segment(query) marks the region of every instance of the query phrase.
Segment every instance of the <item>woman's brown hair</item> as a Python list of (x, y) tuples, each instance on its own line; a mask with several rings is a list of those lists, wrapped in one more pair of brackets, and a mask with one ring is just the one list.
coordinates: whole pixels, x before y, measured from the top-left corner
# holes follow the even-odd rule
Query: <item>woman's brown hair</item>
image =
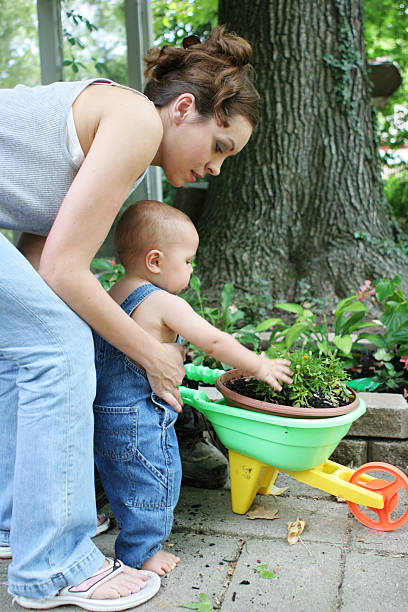
[(258, 102), (259, 96), (253, 84), (251, 68), (249, 63), (252, 53), (251, 45), (244, 38), (226, 31), (225, 26), (217, 26), (209, 34), (202, 44), (197, 40), (189, 44), (188, 48), (180, 48), (165, 46), (161, 49), (150, 49), (145, 57), (145, 74), (147, 82), (144, 92), (158, 107), (165, 106), (182, 93), (192, 93), (195, 98), (197, 112), (204, 118), (215, 117), (218, 123), (225, 127), (233, 116), (240, 115), (245, 117), (254, 128), (258, 118)]

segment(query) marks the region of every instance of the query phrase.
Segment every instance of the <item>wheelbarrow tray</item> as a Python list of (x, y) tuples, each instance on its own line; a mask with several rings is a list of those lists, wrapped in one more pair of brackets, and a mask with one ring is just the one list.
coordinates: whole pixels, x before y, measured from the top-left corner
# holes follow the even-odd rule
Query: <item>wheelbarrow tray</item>
[(225, 447), (246, 456), (252, 457), (264, 463), (282, 470), (307, 470), (318, 466), (328, 459), (341, 440), (348, 432), (352, 423), (366, 412), (366, 405), (361, 399), (356, 409), (344, 415), (325, 418), (299, 419), (266, 414), (242, 409), (227, 405), (224, 400), (211, 401), (203, 391), (190, 390), (182, 386), (180, 390), (184, 402), (200, 410), (212, 424), (218, 436)]

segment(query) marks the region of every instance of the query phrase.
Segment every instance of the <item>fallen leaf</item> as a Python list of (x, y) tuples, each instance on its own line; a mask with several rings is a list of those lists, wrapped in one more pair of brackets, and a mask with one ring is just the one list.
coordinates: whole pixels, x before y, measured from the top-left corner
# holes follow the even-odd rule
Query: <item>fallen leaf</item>
[(293, 522), (288, 522), (288, 543), (293, 546), (298, 540), (306, 525), (306, 523), (302, 518), (297, 518), (297, 520)]
[(358, 542), (365, 542), (365, 538), (361, 537), (357, 537), (356, 540)]
[(273, 570), (275, 573), (279, 572), (279, 571), (281, 567), (278, 563), (273, 569)]
[(339, 503), (347, 503), (347, 500), (345, 498), (341, 497), (336, 497), (336, 501)]
[(189, 609), (196, 610), (199, 612), (213, 612), (213, 609), (211, 601), (207, 595), (201, 592), (199, 596), (200, 600), (199, 602), (192, 602), (185, 604), (179, 604), (179, 607), (187, 608)]
[(258, 519), (264, 519), (271, 520), (279, 518), (278, 515), (278, 509), (267, 510), (263, 505), (258, 505), (251, 511), (246, 514), (246, 517), (251, 520)]
[(260, 565), (253, 568), (256, 572), (258, 572), (260, 577), (263, 578), (267, 579), (271, 579), (275, 577), (275, 573), (267, 569), (268, 565), (267, 563)]
[(268, 495), (278, 496), (284, 493), (290, 487), (284, 487), (280, 488), (273, 485), (269, 491), (268, 490)]

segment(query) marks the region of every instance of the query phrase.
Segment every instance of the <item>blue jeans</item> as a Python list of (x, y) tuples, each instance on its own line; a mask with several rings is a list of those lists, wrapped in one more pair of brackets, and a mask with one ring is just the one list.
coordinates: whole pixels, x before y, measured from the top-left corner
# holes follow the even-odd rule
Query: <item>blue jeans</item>
[[(169, 535), (173, 522), (174, 509), (178, 500), (181, 481), (181, 464), (176, 433), (174, 426), (178, 415), (168, 404), (152, 393), (146, 374), (117, 349), (95, 334), (95, 351), (97, 378), (97, 392), (94, 406), (95, 426), (95, 461), (106, 493), (121, 530), (115, 545), (115, 554), (129, 566), (138, 567), (160, 549), (162, 543)], [(157, 289), (150, 285), (145, 285), (135, 290), (120, 306), (129, 314), (151, 293)]]
[(103, 564), (104, 556), (95, 546), (90, 538), (95, 534), (96, 518), (93, 463), (93, 421), (92, 406), (95, 390), (92, 331), (46, 284), (26, 260), (6, 238), (0, 234), (0, 545), (11, 545), (13, 560), (9, 567), (9, 592), (38, 600), (52, 595), (65, 586), (77, 584), (93, 573)]

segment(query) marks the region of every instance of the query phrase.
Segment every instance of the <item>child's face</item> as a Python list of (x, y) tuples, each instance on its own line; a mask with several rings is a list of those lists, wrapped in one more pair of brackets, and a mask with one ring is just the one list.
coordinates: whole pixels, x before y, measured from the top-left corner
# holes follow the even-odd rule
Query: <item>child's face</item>
[(199, 241), (197, 231), (192, 227), (187, 230), (182, 230), (173, 244), (163, 249), (163, 257), (161, 265), (160, 278), (160, 286), (173, 294), (177, 294), (188, 286), (193, 269), (192, 266), (192, 260), (196, 253)]

